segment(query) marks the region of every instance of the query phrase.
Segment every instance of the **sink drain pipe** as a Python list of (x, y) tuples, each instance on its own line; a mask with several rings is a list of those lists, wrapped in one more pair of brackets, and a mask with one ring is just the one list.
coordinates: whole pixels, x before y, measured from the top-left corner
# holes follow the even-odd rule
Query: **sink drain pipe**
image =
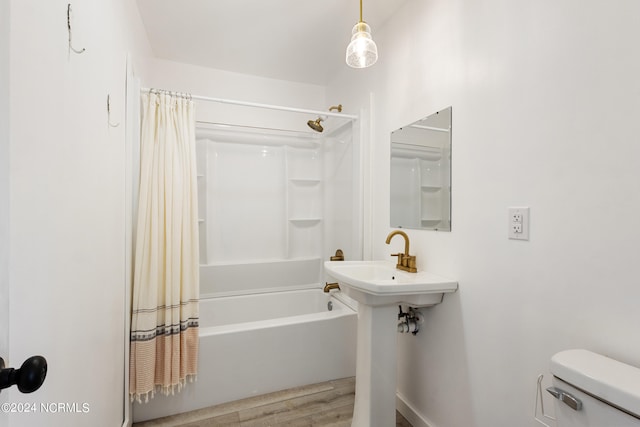
[(400, 333), (411, 333), (415, 336), (419, 331), (420, 325), (424, 320), (422, 313), (418, 310), (411, 307), (410, 306), (407, 312), (403, 312), (401, 304), (399, 306), (399, 310), (398, 317), (399, 321), (397, 327), (397, 331)]

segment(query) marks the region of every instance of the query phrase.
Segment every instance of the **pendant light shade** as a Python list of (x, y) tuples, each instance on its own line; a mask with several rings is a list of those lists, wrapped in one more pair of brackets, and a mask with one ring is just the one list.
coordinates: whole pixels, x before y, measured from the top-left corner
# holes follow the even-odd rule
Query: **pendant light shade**
[(362, 20), (362, 0), (360, 0), (360, 21), (353, 27), (351, 40), (346, 51), (346, 62), (350, 67), (357, 68), (365, 68), (374, 64), (377, 60), (378, 56), (377, 47), (371, 36), (371, 29), (369, 25)]
[(347, 47), (346, 56), (346, 62), (350, 67), (357, 68), (365, 68), (374, 64), (377, 60), (378, 56), (377, 47), (371, 36), (371, 30), (368, 24), (364, 22), (358, 22), (353, 28), (351, 41)]

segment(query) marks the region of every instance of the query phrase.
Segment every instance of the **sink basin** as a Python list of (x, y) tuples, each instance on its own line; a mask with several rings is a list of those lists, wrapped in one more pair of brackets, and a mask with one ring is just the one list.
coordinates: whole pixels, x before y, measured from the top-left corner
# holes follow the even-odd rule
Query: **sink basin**
[(325, 266), (325, 272), (339, 282), (343, 291), (348, 295), (360, 303), (371, 306), (406, 304), (415, 307), (426, 307), (441, 303), (445, 293), (456, 292), (458, 285), (456, 281), (424, 271), (411, 273), (396, 269), (394, 263), (387, 261), (326, 261)]

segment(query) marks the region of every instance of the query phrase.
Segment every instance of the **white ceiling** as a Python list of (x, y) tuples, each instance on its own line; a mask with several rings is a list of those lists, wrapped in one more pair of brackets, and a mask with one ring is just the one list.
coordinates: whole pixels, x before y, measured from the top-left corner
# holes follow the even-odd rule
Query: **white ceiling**
[[(318, 1), (300, 0), (136, 0), (151, 44), (156, 55), (161, 58), (219, 69), (279, 79), (324, 85), (340, 67), (345, 67), (345, 51), (350, 38), (352, 29), (359, 19), (359, 0), (322, 0)], [(408, 0), (363, 0), (363, 19), (371, 25), (374, 41), (376, 30)]]

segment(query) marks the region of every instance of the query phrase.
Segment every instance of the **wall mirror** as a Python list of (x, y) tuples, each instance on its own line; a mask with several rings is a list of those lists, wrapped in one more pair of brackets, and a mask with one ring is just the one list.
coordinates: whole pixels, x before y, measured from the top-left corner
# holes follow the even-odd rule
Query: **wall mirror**
[(451, 132), (452, 108), (448, 107), (413, 123), (391, 132), (390, 157), (390, 226), (395, 228), (425, 229), (443, 231), (451, 231)]

